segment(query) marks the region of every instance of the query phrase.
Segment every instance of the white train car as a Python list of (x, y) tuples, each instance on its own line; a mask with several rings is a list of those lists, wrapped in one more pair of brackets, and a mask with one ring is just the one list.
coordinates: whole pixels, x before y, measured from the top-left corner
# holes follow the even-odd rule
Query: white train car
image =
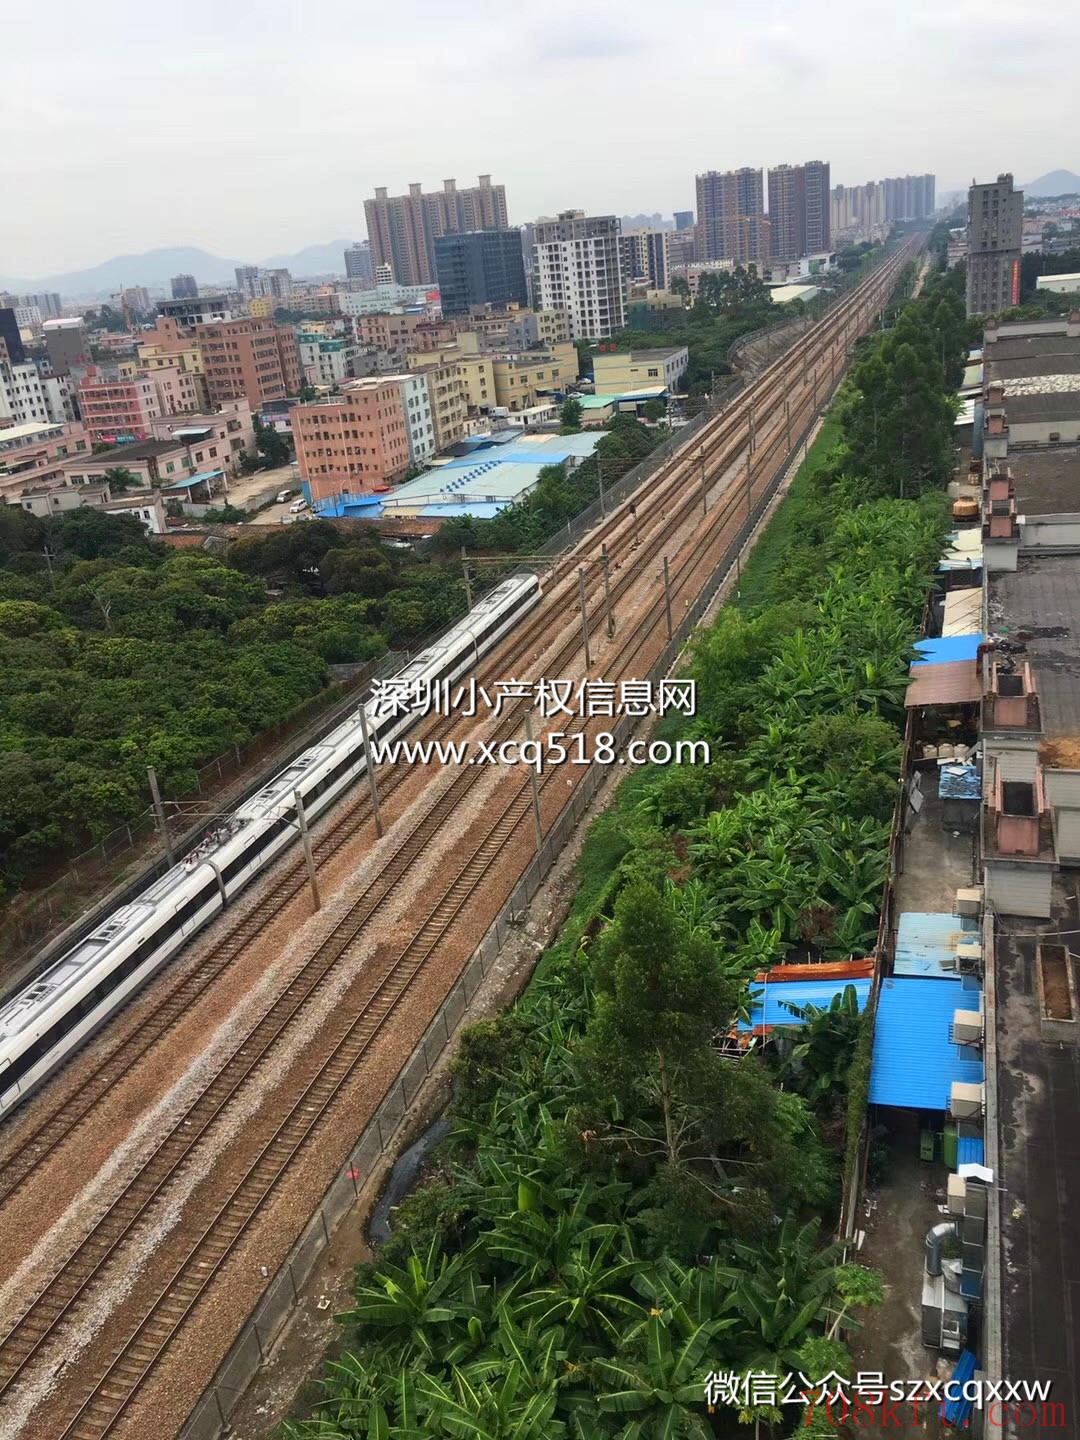
[[(0, 1008), (0, 1116), (9, 1111), (69, 1056), (235, 895), (299, 837), (294, 792), (299, 790), (307, 818), (316, 819), (365, 772), (365, 761), (359, 713), (350, 716), (240, 805), (212, 836), (107, 919)], [(460, 679), (541, 597), (538, 577), (527, 573), (504, 580), (432, 646), (411, 660), (396, 678), (422, 686)], [(366, 711), (371, 738), (390, 740), (416, 722), (415, 712), (385, 713), (369, 702)]]

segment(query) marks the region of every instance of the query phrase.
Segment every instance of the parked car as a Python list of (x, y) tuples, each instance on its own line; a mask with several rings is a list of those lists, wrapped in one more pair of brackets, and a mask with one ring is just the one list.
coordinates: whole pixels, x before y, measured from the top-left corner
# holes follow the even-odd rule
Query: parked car
[(308, 508), (308, 502), (302, 496), (290, 506), (290, 513), (297, 514)]
[(296, 492), (288, 487), (278, 492), (275, 502), (279, 504), (286, 502)]

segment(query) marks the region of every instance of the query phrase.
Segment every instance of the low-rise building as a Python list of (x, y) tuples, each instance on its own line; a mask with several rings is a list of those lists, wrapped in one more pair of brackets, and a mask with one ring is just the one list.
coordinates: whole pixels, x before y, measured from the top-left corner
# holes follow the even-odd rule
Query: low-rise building
[(162, 416), (151, 423), (151, 434), (154, 439), (179, 441), (190, 448), (193, 472), (222, 469), (231, 475), (239, 474), (245, 452), (253, 453), (255, 445), (252, 412), (246, 398), (226, 403), (217, 412)]
[(346, 494), (368, 494), (384, 488), (407, 472), (410, 462), (409, 430), (400, 384), (378, 376), (347, 382), (338, 396), (308, 404), (298, 404), (291, 409), (292, 430), (300, 473), (313, 502)]
[(977, 440), (988, 460), (1002, 461), (1017, 448), (1070, 444), (1080, 439), (1080, 310), (1065, 318), (1000, 324), (991, 318), (984, 331), (982, 428)]
[(71, 458), (90, 454), (92, 445), (82, 425), (75, 423), (34, 422), (0, 430), (0, 503), (6, 503), (18, 498), (25, 489), (35, 489), (62, 482), (62, 467)]
[(89, 506), (114, 515), (129, 515), (141, 521), (148, 533), (158, 535), (164, 534), (167, 527), (166, 512), (161, 494), (153, 490), (132, 491), (113, 498), (107, 485), (87, 485), (80, 487), (47, 488), (31, 491), (21, 496), (18, 502), (22, 508), (40, 518), (67, 513), (72, 510)]
[(621, 352), (606, 350), (602, 347), (593, 357), (594, 391), (596, 395), (619, 395), (660, 387), (673, 391), (677, 389), (688, 367), (688, 348), (684, 346)]
[(119, 445), (93, 455), (75, 458), (64, 463), (62, 470), (63, 483), (68, 486), (98, 485), (107, 484), (109, 471), (125, 470), (141, 489), (156, 489), (190, 478), (201, 471), (190, 446), (179, 438), (145, 440), (137, 443)]

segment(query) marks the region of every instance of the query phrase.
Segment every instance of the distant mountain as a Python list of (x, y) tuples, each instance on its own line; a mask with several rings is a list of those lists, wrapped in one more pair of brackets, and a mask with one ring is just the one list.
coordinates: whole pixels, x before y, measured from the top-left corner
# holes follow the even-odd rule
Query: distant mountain
[[(233, 272), (237, 265), (250, 262), (216, 255), (194, 246), (176, 246), (116, 257), (85, 269), (31, 278), (0, 276), (0, 287), (20, 294), (49, 290), (74, 299), (106, 298), (123, 286), (168, 287), (170, 279), (177, 274), (188, 273), (207, 286), (233, 280)], [(344, 250), (351, 241), (338, 240), (327, 243), (311, 245), (292, 253), (275, 255), (255, 262), (267, 268), (288, 268), (295, 278), (323, 274), (345, 274)]]
[(213, 255), (197, 247), (181, 246), (163, 248), (116, 257), (85, 269), (38, 277), (0, 280), (4, 288), (23, 291), (52, 290), (74, 298), (107, 296), (122, 286), (167, 286), (171, 277), (181, 273), (192, 273), (197, 280), (210, 283), (230, 277), (233, 267), (239, 262)]
[(1035, 180), (1021, 185), (1025, 195), (1035, 198), (1044, 198), (1065, 195), (1080, 194), (1080, 175), (1066, 169), (1058, 169), (1047, 173)]
[(327, 274), (345, 275), (344, 251), (353, 242), (344, 238), (321, 244), (310, 245), (290, 254), (279, 254), (257, 262), (266, 268), (287, 268), (295, 278)]

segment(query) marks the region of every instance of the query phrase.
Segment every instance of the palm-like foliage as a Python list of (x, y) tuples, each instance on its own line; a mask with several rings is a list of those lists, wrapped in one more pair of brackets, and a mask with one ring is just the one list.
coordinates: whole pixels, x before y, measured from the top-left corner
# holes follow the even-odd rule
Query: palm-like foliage
[(776, 1027), (772, 1035), (781, 1055), (783, 1074), (791, 1079), (813, 1105), (832, 1093), (843, 1089), (856, 1048), (863, 1021), (854, 987), (848, 984), (843, 991), (833, 996), (828, 1006), (782, 1004), (802, 1021), (801, 1025)]
[(679, 1440), (683, 1437), (708, 1440), (712, 1433), (704, 1417), (703, 1362), (715, 1334), (710, 1323), (698, 1324), (687, 1338), (674, 1331), (659, 1314), (651, 1315), (638, 1346), (638, 1353), (625, 1359), (605, 1359), (594, 1362), (593, 1371), (600, 1389), (596, 1401), (599, 1411), (632, 1418), (620, 1433), (621, 1440)]

